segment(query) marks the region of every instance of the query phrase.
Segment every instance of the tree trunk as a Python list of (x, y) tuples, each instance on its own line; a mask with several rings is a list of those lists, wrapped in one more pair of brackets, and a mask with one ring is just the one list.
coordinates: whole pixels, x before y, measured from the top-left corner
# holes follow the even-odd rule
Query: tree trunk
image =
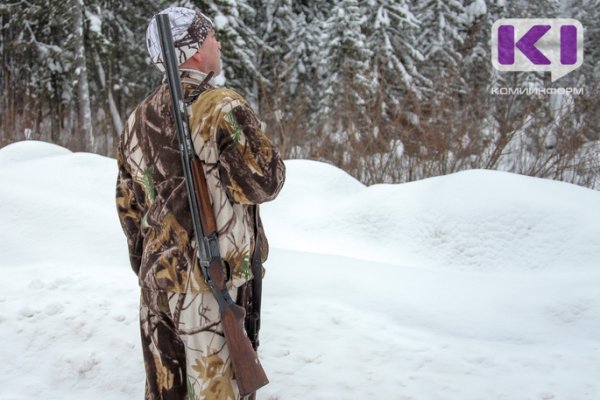
[(79, 111), (79, 128), (84, 140), (84, 150), (95, 152), (97, 151), (93, 132), (91, 112), (89, 85), (88, 79), (85, 50), (84, 35), (83, 6), (82, 0), (71, 0), (72, 3), (73, 31), (75, 59), (75, 73), (78, 85), (77, 88)]
[(104, 69), (97, 53), (95, 61), (98, 75), (100, 79), (100, 83), (103, 89), (105, 89), (107, 93), (107, 99), (110, 112), (114, 128), (118, 135), (120, 134), (123, 128), (122, 120), (115, 102), (110, 84), (107, 86), (105, 70)]
[(14, 97), (15, 94), (11, 83), (12, 63), (11, 55), (6, 53), (8, 50), (6, 44), (10, 36), (7, 31), (6, 27), (9, 16), (3, 14), (0, 18), (2, 25), (1, 31), (2, 35), (0, 46), (2, 57), (1, 64), (2, 72), (1, 74), (2, 78), (2, 95), (0, 101), (0, 105), (2, 112), (2, 136), (0, 139), (0, 147), (8, 144), (11, 142), (15, 132)]

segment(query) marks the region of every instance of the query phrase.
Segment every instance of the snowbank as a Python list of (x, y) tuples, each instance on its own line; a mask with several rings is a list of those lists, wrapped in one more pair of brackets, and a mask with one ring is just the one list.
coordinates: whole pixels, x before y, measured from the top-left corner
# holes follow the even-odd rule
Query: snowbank
[(116, 160), (88, 153), (73, 153), (61, 147), (43, 142), (27, 141), (10, 145), (0, 150), (0, 183), (0, 216), (2, 223), (0, 238), (3, 248), (0, 254), (0, 265), (26, 264), (51, 261), (70, 264), (99, 265), (110, 264), (118, 257), (126, 256), (126, 249), (120, 241), (120, 224), (115, 218), (115, 194)]
[[(600, 230), (600, 193), (567, 184), (490, 171), (471, 171), (407, 184), (365, 186), (338, 169), (318, 162), (287, 161), (288, 181), (278, 200), (261, 208), (271, 246), (264, 288), (261, 358), (272, 382), (257, 395), (262, 400), (412, 399), (475, 400), (562, 399), (597, 400), (600, 396), (597, 372), (600, 367)], [(137, 316), (139, 294), (136, 279), (129, 267), (125, 240), (117, 220), (114, 198), (116, 163), (113, 159), (68, 150), (37, 142), (22, 142), (0, 149), (0, 302), (0, 398), (22, 400), (40, 397), (52, 399), (130, 399), (143, 397), (144, 374)]]
[(71, 151), (58, 145), (52, 144), (46, 142), (30, 140), (13, 143), (0, 149), (0, 164), (4, 164), (31, 160), (39, 158), (49, 157), (68, 154), (71, 154)]
[(279, 248), (334, 254), (401, 265), (479, 270), (551, 270), (597, 268), (600, 245), (600, 192), (565, 183), (488, 170), (472, 170), (400, 185), (376, 185), (365, 187), (348, 175), (333, 166), (312, 161), (295, 160), (286, 162), (288, 180), (280, 196), (264, 208), (272, 244)]

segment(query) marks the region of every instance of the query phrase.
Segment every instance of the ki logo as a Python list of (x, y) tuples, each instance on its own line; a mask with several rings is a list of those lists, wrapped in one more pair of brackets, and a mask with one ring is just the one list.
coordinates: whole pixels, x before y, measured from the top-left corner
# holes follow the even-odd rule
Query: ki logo
[(550, 71), (552, 83), (581, 66), (583, 62), (583, 28), (580, 22), (574, 19), (500, 19), (492, 25), (492, 65), (499, 71)]

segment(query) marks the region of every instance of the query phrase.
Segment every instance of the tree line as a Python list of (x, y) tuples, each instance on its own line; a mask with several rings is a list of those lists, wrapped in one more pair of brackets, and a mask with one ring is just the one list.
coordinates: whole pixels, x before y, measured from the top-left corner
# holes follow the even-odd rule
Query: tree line
[[(594, 188), (600, 187), (600, 151), (599, 78), (600, 0), (531, 0), (325, 0), (321, 1), (263, 0), (163, 1), (65, 0), (10, 0), (0, 5), (1, 109), (0, 146), (19, 140), (36, 139), (56, 143), (74, 150), (113, 156), (116, 140), (129, 113), (163, 78), (150, 64), (145, 45), (145, 32), (150, 16), (168, 5), (198, 7), (213, 18), (222, 47), (225, 84), (247, 97), (258, 112), (270, 137), (278, 144), (285, 158), (309, 158), (335, 164), (367, 184), (404, 182), (471, 168), (497, 169), (567, 181)], [(552, 84), (548, 73), (500, 72), (492, 68), (490, 40), (492, 23), (501, 18), (534, 18), (576, 17), (585, 28), (584, 65)], [(551, 87), (584, 88), (581, 94), (532, 95), (515, 92), (499, 95), (496, 88), (547, 88)]]

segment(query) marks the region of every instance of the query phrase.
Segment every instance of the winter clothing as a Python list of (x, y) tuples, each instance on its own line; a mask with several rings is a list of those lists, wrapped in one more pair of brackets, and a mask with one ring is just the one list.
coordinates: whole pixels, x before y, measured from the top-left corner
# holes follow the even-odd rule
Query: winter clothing
[[(169, 7), (158, 14), (168, 14), (176, 55), (180, 65), (193, 56), (202, 45), (209, 33), (213, 28), (213, 24), (211, 20), (201, 12), (181, 7)], [(146, 41), (148, 49), (152, 62), (163, 72), (165, 71), (163, 64), (160, 40), (155, 16), (154, 15), (148, 26), (146, 34)]]
[[(239, 391), (233, 373), (219, 318), (218, 304), (211, 292), (199, 294), (164, 292), (158, 292), (142, 289), (140, 305), (140, 318), (142, 338), (142, 345), (147, 376), (146, 400), (169, 399), (180, 400), (187, 399), (231, 400), (239, 398)], [(236, 299), (236, 289), (229, 290), (232, 299)]]
[[(176, 394), (183, 384), (200, 399), (238, 399), (237, 386), (231, 379), (231, 366), (221, 329), (217, 305), (202, 276), (195, 249), (196, 245), (191, 219), (168, 86), (163, 83), (133, 111), (120, 139), (117, 151), (119, 172), (117, 181), (116, 198), (118, 213), (128, 244), (131, 266), (138, 276), (142, 292), (141, 318), (143, 343), (147, 374), (147, 399), (180, 398)], [(232, 272), (232, 281), (227, 284), (234, 300), (237, 289), (252, 278), (250, 262), (254, 249), (255, 216), (253, 206), (274, 199), (284, 183), (285, 167), (277, 150), (260, 129), (260, 121), (242, 97), (231, 90), (213, 87), (208, 83), (200, 84), (206, 76), (198, 71), (186, 71), (182, 73), (183, 94), (188, 104), (189, 121), (194, 148), (202, 161), (218, 230), (219, 246), (222, 258)], [(268, 246), (260, 218), (257, 214), (257, 233), (260, 237), (260, 255), (264, 262), (268, 253)]]
[[(140, 286), (147, 289), (177, 292), (202, 292), (208, 290), (197, 266), (194, 236), (175, 127), (172, 121), (171, 102), (167, 84), (163, 84), (137, 107), (131, 115), (120, 139), (117, 156), (119, 167), (117, 187), (117, 204), (122, 225), (127, 237), (132, 268), (138, 274)], [(251, 205), (275, 199), (284, 182), (285, 167), (276, 149), (260, 129), (260, 122), (241, 96), (230, 90), (213, 88), (208, 86), (199, 88), (203, 92), (190, 108), (190, 125), (194, 147), (203, 162), (217, 224), (221, 256), (233, 272), (233, 283), (237, 287), (252, 278), (249, 262), (254, 246), (254, 218)], [(188, 97), (204, 77), (200, 72), (186, 71), (182, 80), (185, 91)], [(267, 257), (268, 244), (259, 218), (259, 230), (262, 245), (261, 253), (263, 261)]]

